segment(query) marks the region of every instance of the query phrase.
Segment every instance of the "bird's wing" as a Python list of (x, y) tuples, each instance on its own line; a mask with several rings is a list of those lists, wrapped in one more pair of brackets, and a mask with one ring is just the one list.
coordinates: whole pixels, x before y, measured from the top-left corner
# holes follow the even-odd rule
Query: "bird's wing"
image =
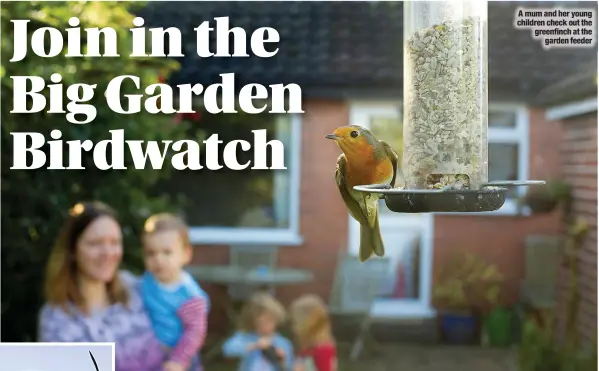
[(399, 157), (395, 150), (386, 142), (382, 140), (378, 141), (381, 143), (384, 149), (387, 156), (390, 160), (392, 164), (393, 170), (393, 176), (390, 184), (393, 189), (398, 178), (398, 174), (403, 183), (403, 175), (398, 163), (399, 161)]
[(361, 224), (365, 224), (368, 225), (368, 221), (367, 218), (359, 204), (351, 195), (348, 190), (345, 178), (346, 164), (346, 159), (344, 154), (342, 154), (338, 157), (336, 166), (335, 177), (336, 183), (345, 204), (351, 216), (357, 221)]

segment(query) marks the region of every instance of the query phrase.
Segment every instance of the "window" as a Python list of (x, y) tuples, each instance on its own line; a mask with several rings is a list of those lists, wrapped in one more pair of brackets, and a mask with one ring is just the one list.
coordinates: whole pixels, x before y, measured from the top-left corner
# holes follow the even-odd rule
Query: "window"
[[(489, 180), (506, 180), (513, 181), (518, 179), (518, 158), (519, 148), (518, 144), (506, 143), (489, 143), (488, 151), (489, 163)], [(513, 197), (517, 196), (516, 188), (511, 188), (508, 193), (508, 197)]]
[[(222, 142), (219, 161), (223, 165), (222, 150), (224, 144), (239, 139), (254, 143), (252, 130), (267, 129), (268, 140), (277, 139), (284, 144), (286, 170), (233, 170), (224, 167), (219, 170), (189, 170), (175, 172), (169, 180), (160, 185), (161, 191), (173, 194), (183, 194), (186, 200), (182, 212), (190, 226), (190, 238), (193, 244), (265, 244), (290, 245), (302, 243), (299, 234), (299, 197), (300, 169), (299, 164), (301, 129), (300, 116), (267, 114), (253, 115), (243, 113), (214, 115), (204, 112), (200, 120), (193, 123), (189, 136), (200, 142), (216, 133)], [(237, 157), (240, 164), (253, 160), (253, 149), (246, 152), (238, 148)], [(204, 147), (201, 149), (201, 163), (205, 163)], [(268, 150), (268, 164), (271, 163), (272, 151)]]
[[(506, 180), (528, 180), (528, 150), (529, 142), (528, 119), (528, 112), (526, 108), (518, 105), (498, 104), (489, 104), (488, 115), (488, 175), (489, 181)], [(517, 197), (524, 194), (526, 187), (511, 187), (504, 205), (501, 209), (490, 213), (503, 214), (517, 213)]]

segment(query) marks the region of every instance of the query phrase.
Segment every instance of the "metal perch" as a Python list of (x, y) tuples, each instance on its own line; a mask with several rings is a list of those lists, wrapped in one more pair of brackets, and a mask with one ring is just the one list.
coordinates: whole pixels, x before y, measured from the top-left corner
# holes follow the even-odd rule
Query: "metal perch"
[(450, 189), (415, 189), (391, 188), (387, 185), (373, 184), (375, 185), (354, 186), (355, 191), (382, 195), (388, 208), (393, 212), (410, 213), (437, 212), (484, 212), (497, 210), (502, 207), (505, 201), (508, 187), (517, 186), (544, 185), (546, 181), (493, 181), (484, 184), (477, 190), (462, 189), (458, 190)]

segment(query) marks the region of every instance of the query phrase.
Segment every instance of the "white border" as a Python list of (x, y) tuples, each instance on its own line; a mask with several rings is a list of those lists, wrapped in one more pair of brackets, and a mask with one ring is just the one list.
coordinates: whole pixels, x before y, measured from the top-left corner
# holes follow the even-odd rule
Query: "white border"
[[(104, 346), (109, 345), (111, 349), (112, 361), (112, 367), (111, 371), (115, 371), (115, 342), (0, 342), (0, 347), (63, 347), (100, 347)], [(100, 369), (100, 371), (105, 371), (101, 369)]]
[(575, 116), (589, 113), (597, 111), (598, 107), (598, 102), (597, 97), (593, 97), (587, 99), (556, 106), (547, 109), (545, 115), (546, 119), (551, 121), (564, 119)]
[(303, 244), (303, 239), (300, 233), (300, 198), (301, 176), (301, 154), (302, 120), (300, 114), (291, 114), (291, 146), (289, 164), (288, 166), (290, 174), (289, 183), (289, 224), (289, 228), (285, 229), (269, 228), (218, 227), (198, 227), (190, 226), (189, 233), (190, 242), (195, 245), (229, 245), (234, 244), (257, 245), (276, 245), (297, 246)]

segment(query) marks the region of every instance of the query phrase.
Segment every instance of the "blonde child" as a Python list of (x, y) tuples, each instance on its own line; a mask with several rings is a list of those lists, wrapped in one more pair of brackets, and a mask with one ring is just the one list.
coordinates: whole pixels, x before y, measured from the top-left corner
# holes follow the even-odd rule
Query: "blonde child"
[(299, 349), (299, 353), (297, 356), (297, 361), (294, 367), (294, 371), (337, 371), (337, 356), (335, 340), (332, 334), (330, 319), (326, 305), (317, 295), (304, 295), (294, 301), (291, 306), (290, 313), (292, 328), (298, 343)]
[(198, 371), (202, 369), (198, 354), (205, 340), (208, 314), (210, 305), (209, 297), (200, 287), (190, 274), (183, 270), (184, 266), (190, 262), (192, 255), (192, 248), (189, 241), (187, 225), (179, 218), (171, 214), (163, 213), (149, 217), (144, 226), (142, 241), (146, 271), (141, 281), (142, 297), (156, 336), (168, 351), (168, 358), (164, 365), (164, 371), (182, 371), (189, 370)]
[(291, 371), (293, 366), (293, 347), (289, 340), (277, 333), (277, 327), (284, 321), (286, 313), (283, 306), (275, 299), (267, 293), (260, 292), (253, 295), (245, 305), (241, 313), (239, 331), (226, 341), (222, 348), (224, 356), (230, 358), (242, 358), (237, 371)]

